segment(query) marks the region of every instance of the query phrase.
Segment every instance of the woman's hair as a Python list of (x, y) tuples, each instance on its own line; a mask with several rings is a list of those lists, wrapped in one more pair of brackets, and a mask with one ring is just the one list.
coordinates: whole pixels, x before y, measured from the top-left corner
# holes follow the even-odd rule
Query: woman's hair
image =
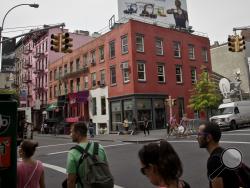
[(24, 140), (21, 144), (20, 146), (24, 153), (25, 157), (30, 158), (32, 155), (33, 157), (33, 155), (35, 151), (37, 146), (38, 146), (38, 142), (34, 142), (29, 140)]
[(182, 164), (179, 158), (179, 157), (172, 146), (166, 141), (161, 141), (160, 144), (155, 143), (151, 143), (143, 146), (144, 147), (140, 150), (138, 154), (141, 161), (145, 166), (149, 166), (149, 164), (155, 165), (157, 167), (159, 174), (164, 180), (166, 183), (170, 181), (177, 180), (179, 179), (182, 174), (183, 170), (182, 168)]

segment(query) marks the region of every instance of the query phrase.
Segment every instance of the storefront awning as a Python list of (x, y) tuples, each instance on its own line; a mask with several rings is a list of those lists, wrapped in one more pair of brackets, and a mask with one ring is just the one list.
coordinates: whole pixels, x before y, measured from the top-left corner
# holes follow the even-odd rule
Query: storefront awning
[(57, 103), (53, 103), (49, 105), (46, 109), (46, 111), (51, 111), (55, 110), (58, 106), (57, 107)]

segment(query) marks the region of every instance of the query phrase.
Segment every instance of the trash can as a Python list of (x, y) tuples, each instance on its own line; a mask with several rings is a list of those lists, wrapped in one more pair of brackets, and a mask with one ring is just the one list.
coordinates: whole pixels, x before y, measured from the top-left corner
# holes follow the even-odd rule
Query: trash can
[(17, 101), (9, 94), (0, 94), (0, 107), (1, 105), (0, 112), (0, 187), (11, 187), (15, 188), (17, 183), (16, 179), (17, 177), (16, 171), (17, 165), (17, 139), (16, 141), (17, 133)]

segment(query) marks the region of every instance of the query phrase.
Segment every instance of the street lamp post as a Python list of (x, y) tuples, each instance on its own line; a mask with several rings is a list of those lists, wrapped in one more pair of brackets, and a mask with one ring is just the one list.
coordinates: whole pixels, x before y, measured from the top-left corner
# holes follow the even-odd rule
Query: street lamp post
[(14, 9), (20, 6), (29, 6), (34, 8), (38, 8), (39, 6), (39, 4), (19, 4), (17, 5), (16, 5), (10, 9), (8, 10), (3, 19), (2, 22), (0, 29), (0, 71), (1, 73), (2, 61), (2, 33), (4, 25), (4, 24), (6, 17), (8, 14), (10, 12)]

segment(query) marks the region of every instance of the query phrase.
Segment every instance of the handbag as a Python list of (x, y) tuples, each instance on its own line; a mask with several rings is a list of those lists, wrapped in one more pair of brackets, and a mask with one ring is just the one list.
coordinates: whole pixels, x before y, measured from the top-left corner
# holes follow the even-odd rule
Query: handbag
[(36, 161), (36, 166), (28, 180), (24, 186), (24, 188), (27, 188), (27, 186), (30, 182), (35, 173), (36, 170), (38, 166), (38, 161)]

